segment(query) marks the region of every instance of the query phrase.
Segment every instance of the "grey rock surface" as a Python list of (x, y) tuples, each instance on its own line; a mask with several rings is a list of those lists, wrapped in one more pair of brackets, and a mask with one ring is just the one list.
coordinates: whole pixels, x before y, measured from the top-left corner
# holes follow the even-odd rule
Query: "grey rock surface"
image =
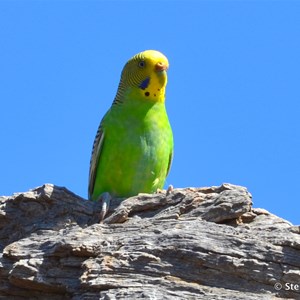
[(27, 192), (16, 194), (10, 197), (0, 197), (0, 299), (195, 299), (300, 299), (300, 228), (264, 210), (252, 208), (252, 198), (246, 188), (225, 184), (219, 187), (174, 189), (171, 193), (143, 194), (123, 200), (113, 199), (107, 218), (99, 225), (100, 205), (81, 198), (64, 188), (47, 184)]

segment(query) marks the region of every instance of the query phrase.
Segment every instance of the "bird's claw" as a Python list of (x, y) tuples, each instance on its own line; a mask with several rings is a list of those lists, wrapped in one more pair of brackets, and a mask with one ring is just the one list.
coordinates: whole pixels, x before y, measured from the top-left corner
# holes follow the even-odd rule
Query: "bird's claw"
[(173, 185), (169, 185), (167, 189), (166, 193), (167, 197), (174, 189)]
[[(166, 191), (166, 195), (169, 195), (174, 189), (173, 185), (169, 185)], [(164, 192), (163, 191), (163, 190), (158, 188), (156, 191), (157, 194), (160, 193)]]

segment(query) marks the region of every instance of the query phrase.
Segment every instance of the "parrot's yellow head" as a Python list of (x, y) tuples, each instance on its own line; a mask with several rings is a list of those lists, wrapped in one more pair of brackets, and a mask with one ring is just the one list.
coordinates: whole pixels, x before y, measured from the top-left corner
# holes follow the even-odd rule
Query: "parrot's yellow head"
[(167, 70), (169, 66), (168, 59), (161, 53), (157, 51), (153, 50), (147, 50), (137, 54), (130, 59), (123, 68), (119, 89), (122, 89), (125, 93), (131, 97), (137, 95), (141, 98), (141, 97), (150, 101), (159, 102), (164, 102), (165, 98), (165, 90), (167, 82)]

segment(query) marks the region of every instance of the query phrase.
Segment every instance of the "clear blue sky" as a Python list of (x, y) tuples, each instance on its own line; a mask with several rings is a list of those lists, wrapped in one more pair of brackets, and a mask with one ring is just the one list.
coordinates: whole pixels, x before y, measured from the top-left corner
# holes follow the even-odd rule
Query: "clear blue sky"
[(46, 183), (64, 186), (83, 197), (87, 197), (87, 185), (91, 148), (99, 122), (114, 98), (124, 63), (133, 55), (143, 50), (154, 49), (162, 51), (170, 60), (169, 80), (167, 91), (167, 107), (175, 138), (175, 154), (172, 169), (166, 183), (176, 187), (207, 186), (229, 183), (246, 186), (253, 196), (254, 207), (262, 207), (296, 224), (300, 223), (300, 37), (300, 1), (71, 1), (0, 1), (0, 98), (1, 110), (0, 127), (1, 147), (0, 166), (1, 172), (0, 195), (10, 195), (14, 192), (21, 192)]

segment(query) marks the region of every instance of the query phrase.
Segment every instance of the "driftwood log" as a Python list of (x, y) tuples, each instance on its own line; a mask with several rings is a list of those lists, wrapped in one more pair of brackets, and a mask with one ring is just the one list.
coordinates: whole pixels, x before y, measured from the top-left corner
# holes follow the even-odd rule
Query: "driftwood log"
[(264, 210), (252, 208), (252, 200), (247, 188), (226, 184), (219, 187), (174, 189), (171, 193), (143, 194), (125, 200), (113, 199), (108, 217), (99, 225), (100, 205), (83, 199), (64, 188), (47, 184), (24, 193), (19, 193), (9, 197), (0, 197), (0, 299), (201, 299), (300, 299), (300, 228)]

